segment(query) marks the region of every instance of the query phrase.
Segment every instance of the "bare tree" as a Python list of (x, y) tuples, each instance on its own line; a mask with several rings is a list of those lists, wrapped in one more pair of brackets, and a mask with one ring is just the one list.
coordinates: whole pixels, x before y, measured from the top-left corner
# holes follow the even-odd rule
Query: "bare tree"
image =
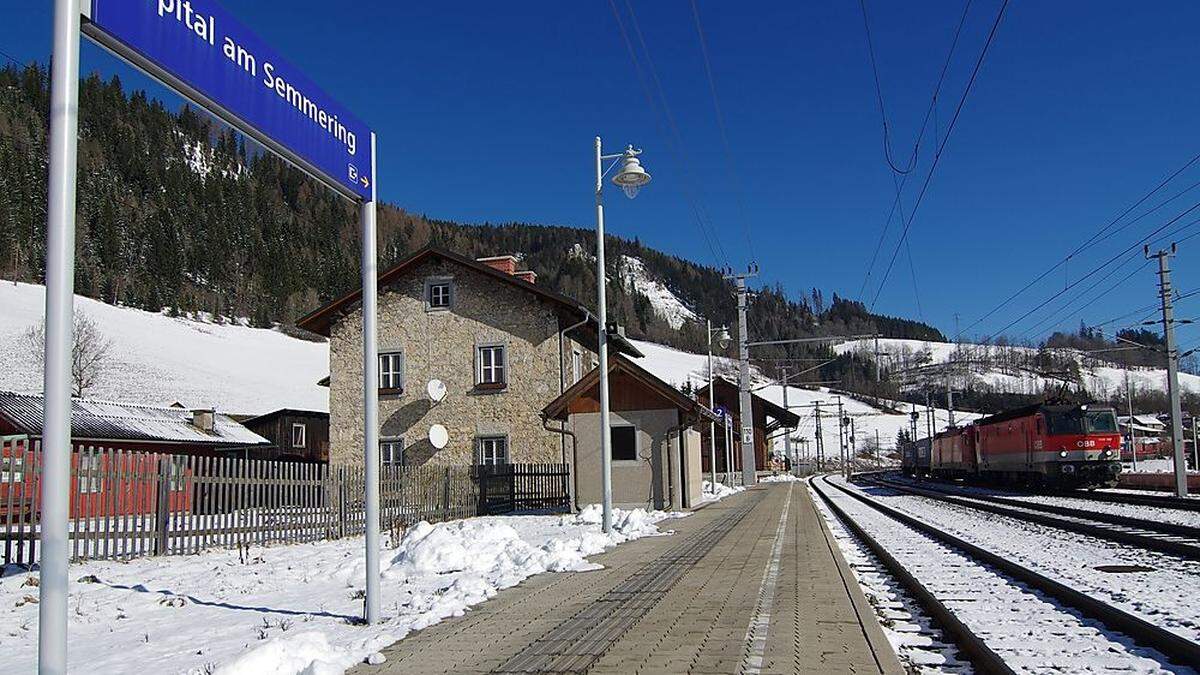
[[(73, 345), (71, 360), (71, 372), (74, 397), (83, 397), (103, 376), (108, 364), (112, 343), (102, 332), (96, 323), (84, 313), (76, 312), (74, 316)], [(25, 334), (26, 345), (35, 358), (40, 368), (45, 369), (45, 324), (44, 320), (36, 326), (30, 327)]]

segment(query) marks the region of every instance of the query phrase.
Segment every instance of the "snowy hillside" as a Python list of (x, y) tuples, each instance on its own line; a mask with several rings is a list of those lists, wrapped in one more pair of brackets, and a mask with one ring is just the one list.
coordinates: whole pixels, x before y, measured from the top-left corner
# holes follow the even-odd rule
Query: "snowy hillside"
[[(787, 390), (787, 403), (801, 418), (801, 423), (793, 435), (794, 440), (806, 439), (810, 447), (816, 428), (815, 403), (820, 402), (822, 410), (821, 432), (831, 456), (836, 454), (838, 434), (837, 401), (841, 400), (845, 414), (853, 419), (856, 433), (856, 445), (861, 448), (868, 439), (873, 443), (877, 433), (882, 448), (894, 448), (897, 432), (910, 426), (909, 414), (913, 408), (909, 403), (894, 403), (891, 410), (884, 410), (823, 388), (811, 389), (789, 386)], [(707, 356), (678, 350), (652, 342), (632, 341), (646, 356), (639, 364), (658, 377), (678, 387), (690, 382), (696, 389), (707, 383)], [(784, 388), (752, 368), (752, 381), (758, 395), (779, 405), (784, 404)], [(729, 379), (737, 379), (737, 362), (723, 357), (714, 357), (714, 372)], [(936, 431), (946, 428), (950, 422), (947, 409), (936, 409)], [(925, 410), (918, 407), (921, 417), (918, 427), (918, 436), (926, 436)], [(979, 415), (956, 411), (955, 422), (960, 424)], [(777, 450), (783, 450), (783, 437), (778, 437), (773, 444)]]
[[(1053, 380), (1021, 368), (999, 368), (994, 363), (1005, 361), (1006, 354), (1027, 358), (1033, 357), (1038, 350), (1026, 347), (944, 343), (898, 339), (879, 339), (879, 351), (884, 354), (885, 366), (904, 377), (915, 378), (928, 373), (931, 367), (954, 362), (969, 364), (954, 375), (956, 386), (964, 386), (964, 377), (970, 377), (976, 385), (985, 385), (998, 392), (1025, 394), (1039, 394), (1048, 385), (1060, 385), (1062, 380)], [(1061, 349), (1054, 351), (1074, 358), (1079, 363), (1083, 382), (1089, 392), (1102, 399), (1125, 391), (1125, 371), (1118, 367), (1091, 363), (1077, 350)], [(1130, 385), (1137, 391), (1155, 390), (1166, 391), (1166, 369), (1134, 368), (1129, 371)], [(874, 358), (874, 340), (859, 340), (841, 343), (832, 347), (838, 354), (856, 353), (866, 358)], [(1200, 393), (1200, 376), (1180, 373), (1181, 387), (1187, 392)]]
[(649, 300), (654, 311), (674, 329), (678, 329), (687, 321), (697, 320), (697, 314), (683, 303), (677, 296), (660, 281), (650, 277), (642, 260), (623, 254), (620, 263), (620, 272), (624, 283), (634, 288)]
[[(112, 305), (76, 295), (75, 309), (89, 316), (112, 343), (109, 366), (90, 397), (136, 403), (169, 404), (178, 401), (189, 407), (212, 406), (226, 413), (259, 414), (284, 407), (328, 411), (328, 389), (315, 384), (328, 373), (328, 344), (303, 340), (276, 331), (233, 324), (181, 318)], [(41, 392), (41, 372), (23, 337), (28, 328), (38, 325), (45, 311), (43, 286), (0, 281), (0, 347), (0, 389), (24, 392)], [(646, 356), (638, 363), (660, 378), (682, 389), (689, 381), (696, 389), (707, 383), (707, 357), (649, 342), (633, 341)], [(895, 410), (883, 410), (842, 396), (847, 415), (855, 419), (859, 440), (873, 439), (876, 430), (884, 448), (893, 446), (897, 431), (908, 426), (907, 404), (895, 404)], [(826, 389), (816, 390), (788, 387), (788, 402), (802, 418), (796, 437), (812, 438), (815, 425), (812, 403), (821, 401), (823, 437), (837, 443), (836, 394)], [(760, 395), (776, 403), (783, 403), (783, 389), (753, 368), (752, 380)], [(714, 357), (714, 372), (734, 380), (737, 376), (737, 361), (723, 357)], [(945, 410), (938, 413), (939, 429), (948, 422)], [(959, 412), (959, 421), (969, 417)]]
[[(77, 295), (74, 309), (89, 316), (112, 343), (109, 364), (90, 397), (136, 403), (167, 405), (177, 401), (189, 407), (213, 406), (226, 413), (260, 414), (284, 407), (328, 411), (328, 389), (315, 384), (328, 373), (327, 344), (296, 339), (278, 331), (184, 319), (107, 304)], [(24, 392), (42, 392), (42, 374), (34, 356), (26, 349), (23, 335), (28, 328), (40, 324), (44, 313), (45, 292), (42, 286), (1, 281), (0, 290), (0, 382), (0, 389)]]

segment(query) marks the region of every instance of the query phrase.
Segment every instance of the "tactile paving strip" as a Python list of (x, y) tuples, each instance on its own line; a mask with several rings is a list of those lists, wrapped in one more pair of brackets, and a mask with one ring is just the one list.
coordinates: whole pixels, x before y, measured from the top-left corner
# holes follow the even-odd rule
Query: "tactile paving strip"
[(715, 547), (717, 543), (756, 507), (767, 493), (761, 490), (754, 499), (714, 521), (709, 528), (668, 550), (569, 619), (559, 624), (513, 657), (492, 671), (496, 673), (584, 673), (630, 628), (659, 602), (683, 575)]

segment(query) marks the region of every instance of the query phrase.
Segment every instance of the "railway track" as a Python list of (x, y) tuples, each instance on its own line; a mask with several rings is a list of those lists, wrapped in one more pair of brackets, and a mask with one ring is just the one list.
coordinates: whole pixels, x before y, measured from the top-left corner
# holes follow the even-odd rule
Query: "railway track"
[(1179, 510), (1200, 511), (1200, 499), (1169, 496), (1132, 494), (1078, 490), (1070, 490), (1066, 491), (1051, 491), (1032, 493), (1077, 498), (1109, 503), (1149, 506)]
[(1028, 502), (1013, 498), (973, 494), (955, 494), (954, 488), (917, 486), (878, 475), (870, 475), (863, 478), (865, 482), (908, 494), (918, 495), (968, 508), (979, 510), (1137, 547), (1169, 554), (1187, 559), (1200, 561), (1200, 528), (1053, 505)]
[[(863, 544), (874, 553), (905, 588), (957, 643), (981, 673), (1011, 673), (1027, 663), (1032, 670), (1045, 665), (1044, 653), (1058, 651), (1068, 659), (1096, 658), (1105, 661), (1101, 669), (1122, 669), (1157, 662), (1164, 672), (1196, 672), (1186, 665), (1200, 663), (1199, 644), (933, 526), (859, 492), (822, 478), (809, 479), (814, 491)], [(1010, 633), (1004, 617), (1015, 617), (1019, 625)], [(1036, 635), (1027, 631), (1031, 624), (1040, 627)], [(1097, 622), (1106, 630), (1096, 631), (1090, 622)]]

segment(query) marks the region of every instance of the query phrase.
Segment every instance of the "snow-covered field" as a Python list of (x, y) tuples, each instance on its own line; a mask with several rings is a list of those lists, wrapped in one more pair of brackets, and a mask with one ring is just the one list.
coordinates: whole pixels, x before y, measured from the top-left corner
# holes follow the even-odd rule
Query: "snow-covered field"
[[(356, 625), (363, 605), (363, 538), (290, 546), (256, 547), (247, 552), (216, 550), (193, 556), (141, 559), (128, 562), (89, 562), (70, 566), (70, 660), (74, 672), (128, 674), (132, 662), (144, 673), (222, 673), (228, 675), (333, 674), (360, 663), (407, 634), (461, 613), (531, 576), (546, 572), (582, 572), (600, 568), (585, 558), (629, 540), (662, 534), (656, 524), (685, 514), (617, 510), (613, 534), (600, 532), (600, 511), (594, 504), (575, 516), (526, 516), (477, 518), (433, 525), (422, 523), (410, 529), (396, 548), (382, 550), (383, 623), (372, 626)], [(5, 672), (24, 673), (37, 670), (37, 577), (9, 567), (0, 581), (0, 644), (5, 656)]]
[[(166, 406), (177, 401), (188, 407), (213, 407), (224, 413), (260, 414), (284, 407), (321, 411), (328, 411), (328, 389), (316, 383), (328, 374), (328, 344), (301, 340), (278, 331), (179, 318), (104, 303), (76, 295), (74, 311), (87, 314), (111, 342), (110, 362), (89, 398)], [(22, 392), (42, 392), (42, 372), (32, 353), (24, 347), (24, 331), (40, 324), (44, 315), (45, 292), (42, 286), (0, 280), (0, 389)]]
[[(956, 359), (956, 350), (962, 349), (962, 355), (970, 359), (981, 359), (998, 354), (1003, 350), (1032, 355), (1038, 350), (1025, 347), (946, 343), (906, 339), (881, 338), (878, 343), (887, 365), (902, 369), (920, 364), (944, 364)], [(971, 377), (1000, 391), (1027, 394), (1039, 394), (1048, 386), (1058, 386), (1062, 382), (1045, 378), (1029, 373), (1014, 373), (991, 370), (979, 370), (978, 366), (971, 366)], [(1107, 366), (1086, 367), (1081, 368), (1083, 382), (1090, 392), (1102, 398), (1125, 391), (1126, 370)], [(1138, 391), (1154, 390), (1166, 391), (1166, 369), (1133, 369), (1128, 372), (1131, 386)], [(875, 340), (858, 340), (841, 343), (832, 348), (838, 353), (856, 353), (866, 358), (875, 358)], [(1180, 385), (1185, 391), (1200, 393), (1200, 376), (1180, 373)], [(1082, 354), (1074, 350), (1063, 350), (1073, 354), (1082, 362)]]

